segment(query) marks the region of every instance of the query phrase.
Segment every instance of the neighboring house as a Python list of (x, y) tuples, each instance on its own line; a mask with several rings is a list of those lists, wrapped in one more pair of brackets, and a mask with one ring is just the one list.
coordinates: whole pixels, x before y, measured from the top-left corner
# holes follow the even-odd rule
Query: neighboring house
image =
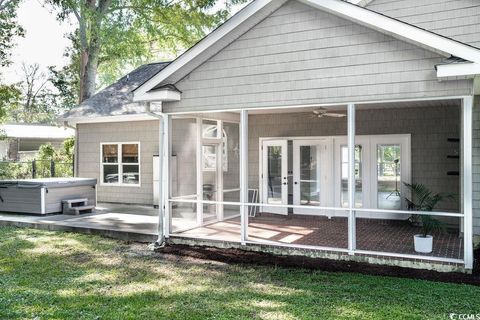
[[(480, 235), (480, 102), (478, 81), (480, 72), (480, 2), (472, 0), (375, 0), (371, 1), (309, 0), (256, 0), (171, 63), (159, 63), (143, 66), (67, 113), (62, 120), (77, 127), (77, 176), (99, 178), (98, 201), (162, 205), (160, 237), (174, 243), (191, 243), (239, 247), (248, 249), (448, 270), (454, 269), (471, 270), (473, 266), (473, 235)], [(406, 198), (411, 196), (402, 182), (419, 182), (433, 191), (457, 194), (457, 201), (442, 203), (429, 214), (445, 222), (449, 230), (445, 233), (434, 232), (433, 253), (420, 254), (413, 251), (413, 235), (420, 232), (419, 227), (405, 222), (409, 215)], [(158, 203), (154, 198), (154, 176), (161, 179)], [(154, 166), (155, 154), (163, 155)]]
[(0, 132), (2, 136), (2, 140), (0, 142), (0, 159), (3, 160), (19, 161), (23, 160), (30, 159), (36, 156), (39, 150), (40, 146), (47, 143), (51, 143), (55, 147), (60, 147), (65, 139), (75, 136), (75, 132), (73, 129), (46, 125), (20, 124), (5, 124), (0, 126)]

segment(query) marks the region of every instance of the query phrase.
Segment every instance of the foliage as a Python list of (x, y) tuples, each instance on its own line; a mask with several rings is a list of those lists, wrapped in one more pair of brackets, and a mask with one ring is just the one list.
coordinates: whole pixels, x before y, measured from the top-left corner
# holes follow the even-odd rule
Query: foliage
[(70, 55), (74, 54), (72, 61), (78, 71), (79, 77), (80, 101), (87, 99), (95, 92), (97, 81), (97, 73), (100, 73), (101, 85), (110, 84), (128, 69), (153, 60), (169, 52), (175, 55), (179, 52), (191, 46), (200, 39), (210, 30), (226, 19), (231, 5), (241, 3), (248, 0), (225, 0), (225, 9), (213, 10), (217, 0), (100, 0), (96, 1), (88, 0), (71, 1), (67, 0), (47, 0), (47, 2), (57, 10), (58, 19), (63, 20), (74, 18), (78, 24), (78, 29), (70, 35), (72, 42), (72, 47), (69, 51)]
[(63, 143), (61, 149), (56, 149), (49, 143), (45, 144), (40, 147), (37, 159), (37, 171), (39, 174), (39, 176), (43, 176), (47, 177), (50, 176), (50, 169), (51, 161), (55, 162), (55, 177), (71, 177), (73, 173), (72, 170), (72, 166), (74, 159), (74, 147), (75, 141), (73, 137), (71, 138), (67, 138)]
[(480, 311), (480, 287), (474, 286), (409, 279), (271, 266), (262, 266), (219, 263), (152, 253), (144, 245), (132, 244), (93, 235), (4, 227), (0, 231), (0, 319), (238, 319), (446, 319), (450, 313), (467, 314)]
[(59, 113), (69, 110), (74, 107), (78, 103), (79, 83), (79, 75), (75, 67), (76, 62), (75, 61), (75, 57), (71, 57), (71, 62), (62, 68), (58, 69), (53, 66), (49, 66), (49, 80), (52, 86), (56, 89), (56, 93), (53, 97), (55, 108), (60, 111)]
[[(406, 198), (407, 203), (410, 210), (421, 211), (433, 211), (439, 202), (446, 200), (453, 200), (454, 196), (450, 194), (440, 193), (434, 193), (425, 186), (421, 184), (413, 183), (414, 184), (404, 183), (405, 186), (411, 191), (412, 197), (411, 199)], [(423, 232), (422, 233), (424, 237), (431, 234), (432, 231), (441, 231), (445, 228), (442, 222), (429, 215), (412, 215), (410, 219), (413, 222), (421, 223)]]
[(16, 11), (21, 0), (0, 0), (0, 67), (4, 67), (9, 65), (11, 63), (10, 58), (11, 50), (14, 45), (14, 38), (20, 36), (24, 36), (24, 31), (22, 27), (17, 23), (16, 18), (17, 18)]
[(0, 179), (23, 179), (32, 178), (32, 161), (35, 160), (36, 174), (35, 178), (44, 178), (51, 177), (51, 170), (52, 160), (54, 163), (55, 177), (73, 177), (73, 169), (74, 149), (75, 141), (73, 137), (67, 139), (63, 142), (62, 147), (57, 149), (53, 147), (50, 143), (45, 144), (40, 147), (37, 157), (29, 159), (25, 159), (21, 162), (5, 161), (0, 161)]
[(5, 162), (1, 161), (0, 164), (0, 179), (24, 179), (31, 178), (31, 162), (10, 162), (12, 161)]
[(12, 110), (15, 110), (19, 108), (21, 103), (21, 92), (17, 85), (6, 85), (0, 84), (0, 121), (4, 121), (8, 117)]

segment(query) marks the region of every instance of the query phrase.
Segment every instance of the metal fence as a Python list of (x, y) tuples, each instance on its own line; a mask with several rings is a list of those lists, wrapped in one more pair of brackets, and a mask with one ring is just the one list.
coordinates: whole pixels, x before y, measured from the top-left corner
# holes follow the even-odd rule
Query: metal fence
[(34, 160), (30, 161), (0, 161), (0, 179), (20, 179), (39, 178), (62, 177), (73, 177), (74, 173), (74, 164), (66, 162), (56, 162), (52, 160)]

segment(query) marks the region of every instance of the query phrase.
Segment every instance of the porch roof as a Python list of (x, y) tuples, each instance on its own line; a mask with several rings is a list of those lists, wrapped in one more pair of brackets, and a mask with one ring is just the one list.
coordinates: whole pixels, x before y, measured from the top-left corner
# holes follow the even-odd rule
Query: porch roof
[(91, 118), (108, 116), (129, 115), (144, 113), (145, 103), (133, 101), (133, 91), (167, 66), (170, 62), (160, 62), (142, 65), (106, 88), (102, 90), (61, 116), (59, 120), (64, 121), (79, 118)]

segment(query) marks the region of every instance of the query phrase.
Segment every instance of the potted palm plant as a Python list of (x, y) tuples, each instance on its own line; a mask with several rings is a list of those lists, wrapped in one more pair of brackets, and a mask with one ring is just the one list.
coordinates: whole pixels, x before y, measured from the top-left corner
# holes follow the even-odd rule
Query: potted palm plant
[[(403, 183), (411, 191), (411, 199), (406, 198), (409, 210), (416, 211), (432, 211), (437, 205), (441, 201), (454, 198), (452, 194), (438, 193), (434, 193), (425, 186), (421, 184), (413, 183), (414, 184)], [(423, 253), (431, 253), (433, 248), (433, 238), (432, 233), (435, 231), (444, 231), (444, 224), (440, 221), (430, 215), (413, 215), (409, 218), (411, 222), (420, 225), (422, 228), (422, 233), (414, 235), (414, 247), (416, 252)]]

